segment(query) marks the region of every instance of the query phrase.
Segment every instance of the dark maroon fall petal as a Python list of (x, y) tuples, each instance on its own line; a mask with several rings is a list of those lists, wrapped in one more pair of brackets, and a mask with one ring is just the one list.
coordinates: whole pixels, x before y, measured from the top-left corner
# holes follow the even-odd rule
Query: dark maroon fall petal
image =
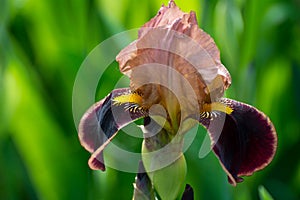
[(249, 105), (229, 99), (223, 98), (220, 101), (234, 110), (230, 115), (223, 113), (216, 113), (213, 119), (201, 118), (199, 122), (207, 128), (211, 138), (213, 150), (219, 159), (222, 166), (228, 175), (229, 182), (233, 185), (243, 181), (242, 176), (248, 176), (253, 174), (254, 172), (264, 168), (270, 163), (274, 156), (277, 146), (277, 137), (275, 129), (271, 121), (264, 113)]
[(130, 93), (130, 91), (127, 87), (123, 89), (118, 89), (114, 90), (106, 97), (100, 101), (96, 103), (85, 113), (81, 119), (79, 126), (79, 138), (82, 146), (87, 150), (93, 154), (89, 160), (89, 165), (91, 169), (97, 170), (99, 169), (103, 171), (105, 170), (103, 155), (103, 150), (107, 145), (115, 136), (120, 129), (130, 123), (137, 119), (145, 116), (145, 112), (131, 112), (125, 108), (127, 106), (126, 104), (120, 105), (114, 105), (112, 100), (117, 96)]

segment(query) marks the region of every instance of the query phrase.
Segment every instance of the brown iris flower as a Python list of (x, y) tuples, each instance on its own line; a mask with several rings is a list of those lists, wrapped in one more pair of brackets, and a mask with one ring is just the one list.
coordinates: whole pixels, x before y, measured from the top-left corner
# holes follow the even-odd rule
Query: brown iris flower
[[(224, 92), (231, 84), (230, 74), (220, 61), (219, 51), (212, 38), (198, 27), (195, 12), (184, 13), (175, 5), (174, 1), (170, 1), (168, 6), (162, 6), (157, 15), (143, 26), (139, 31), (138, 39), (121, 51), (117, 57), (120, 67), (120, 71), (130, 78), (130, 88), (115, 89), (106, 97), (94, 105), (85, 113), (80, 122), (79, 129), (79, 137), (82, 145), (92, 154), (89, 163), (90, 168), (95, 169), (105, 170), (103, 150), (116, 135), (121, 128), (138, 119), (144, 118), (144, 134), (143, 153), (156, 152), (172, 143), (171, 148), (159, 153), (167, 155), (162, 158), (170, 157), (170, 165), (176, 160), (185, 163), (182, 153), (183, 135), (195, 124), (195, 120), (207, 128), (211, 140), (211, 147), (228, 177), (229, 182), (233, 185), (243, 180), (240, 176), (248, 176), (265, 167), (270, 163), (275, 153), (277, 144), (277, 138), (274, 126), (266, 115), (252, 106), (227, 98), (223, 98)], [(158, 190), (156, 183), (150, 171), (160, 170), (151, 167), (155, 161), (155, 156), (148, 159), (142, 155), (146, 173), (137, 177), (149, 176), (151, 184)], [(170, 156), (170, 152), (176, 152), (174, 157)], [(162, 192), (158, 191), (159, 195), (163, 196)]]

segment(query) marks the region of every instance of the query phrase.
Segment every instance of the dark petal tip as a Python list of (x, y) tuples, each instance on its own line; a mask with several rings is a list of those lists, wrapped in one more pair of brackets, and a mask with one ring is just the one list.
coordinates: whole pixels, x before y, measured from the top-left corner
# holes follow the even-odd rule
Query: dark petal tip
[(236, 183), (240, 183), (244, 181), (244, 179), (240, 177), (236, 177), (233, 179), (232, 177), (228, 176), (228, 182), (232, 185), (236, 185)]
[(91, 156), (88, 162), (90, 168), (94, 170), (98, 170), (105, 171), (106, 168), (105, 167), (103, 159), (102, 161), (92, 156)]
[(182, 200), (194, 200), (194, 192), (192, 187), (188, 184), (186, 184), (185, 190), (182, 197)]
[[(205, 120), (203, 124), (208, 128), (208, 131), (213, 142), (213, 149), (219, 160), (222, 166), (228, 175), (229, 181), (232, 185), (237, 185), (235, 184), (244, 181), (240, 176), (247, 176), (251, 175), (256, 171), (260, 170), (267, 166), (271, 161), (275, 154), (277, 146), (277, 137), (275, 129), (271, 121), (264, 113), (249, 105), (229, 99), (224, 98), (220, 101), (233, 109), (233, 112), (229, 115), (223, 113), (213, 120), (209, 122), (209, 126)], [(224, 123), (220, 123), (220, 116), (225, 117)], [(224, 128), (217, 128), (222, 124)]]

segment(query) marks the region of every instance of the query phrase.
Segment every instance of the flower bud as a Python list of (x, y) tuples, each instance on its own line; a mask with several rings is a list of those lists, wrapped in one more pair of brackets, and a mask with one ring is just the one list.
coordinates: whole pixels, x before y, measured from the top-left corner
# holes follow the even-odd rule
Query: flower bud
[(178, 151), (178, 144), (169, 144), (170, 147), (165, 147), (157, 151), (149, 152), (144, 142), (143, 144), (142, 153), (142, 159), (147, 173), (155, 189), (161, 198), (162, 200), (167, 199), (171, 200), (180, 197), (183, 192), (185, 186), (185, 182), (186, 172), (187, 171), (185, 158), (182, 152)]

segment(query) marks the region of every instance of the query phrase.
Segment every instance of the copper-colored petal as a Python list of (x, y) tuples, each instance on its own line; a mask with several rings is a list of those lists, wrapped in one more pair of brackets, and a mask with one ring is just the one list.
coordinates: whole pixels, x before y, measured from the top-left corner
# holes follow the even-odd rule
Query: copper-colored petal
[(271, 121), (264, 113), (249, 105), (229, 99), (223, 98), (221, 102), (231, 107), (234, 111), (229, 115), (222, 113), (217, 113), (213, 119), (201, 118), (200, 121), (206, 128), (207, 126), (212, 142), (213, 150), (219, 159), (222, 166), (228, 175), (228, 179), (231, 184), (236, 185), (236, 183), (243, 181), (242, 176), (248, 176), (253, 174), (254, 172), (264, 168), (270, 163), (273, 158), (276, 151), (277, 143), (277, 137), (275, 129)]
[[(130, 77), (132, 90), (138, 89), (140, 85), (138, 83), (141, 76), (140, 70), (138, 73), (133, 72), (140, 66), (153, 63), (164, 65), (176, 70), (189, 82), (196, 94), (199, 103), (207, 100), (207, 98), (212, 98), (212, 101), (223, 96), (224, 91), (231, 85), (231, 78), (229, 73), (225, 67), (221, 64), (220, 57), (220, 53), (213, 39), (206, 33), (198, 27), (195, 12), (184, 13), (175, 5), (174, 1), (170, 1), (169, 6), (162, 6), (157, 15), (143, 26), (139, 31), (139, 38), (121, 51), (117, 57), (120, 67), (120, 71)], [(172, 78), (168, 76), (170, 74), (161, 74), (157, 71), (152, 71), (149, 68), (143, 71), (146, 74), (161, 76), (169, 80), (170, 84), (174, 84)], [(186, 88), (183, 88), (182, 92), (185, 97)], [(152, 86), (150, 92), (154, 92)], [(213, 93), (213, 97), (208, 93)], [(149, 88), (143, 88), (145, 91)], [(149, 93), (147, 90), (145, 93)]]
[(105, 170), (105, 167), (103, 157), (103, 150), (106, 146), (115, 136), (120, 129), (130, 123), (137, 119), (145, 116), (145, 112), (138, 112), (140, 111), (131, 112), (125, 108), (126, 104), (120, 105), (115, 105), (112, 103), (112, 99), (117, 96), (130, 93), (130, 90), (126, 88), (122, 89), (118, 89), (114, 90), (105, 98), (93, 105), (83, 116), (80, 122), (79, 127), (79, 138), (82, 146), (87, 150), (93, 154), (89, 160), (89, 164), (90, 168), (95, 169)]

